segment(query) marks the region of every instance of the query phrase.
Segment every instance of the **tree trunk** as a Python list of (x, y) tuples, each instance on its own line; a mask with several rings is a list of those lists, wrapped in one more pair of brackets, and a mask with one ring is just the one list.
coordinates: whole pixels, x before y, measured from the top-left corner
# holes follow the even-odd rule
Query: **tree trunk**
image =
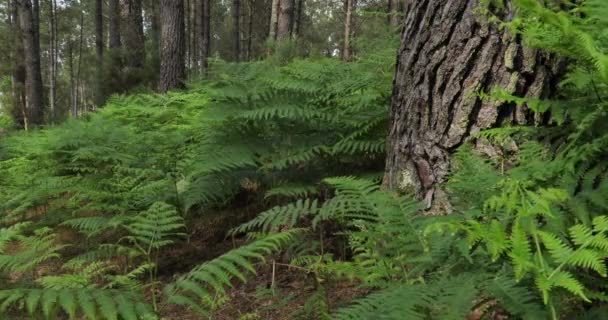
[(185, 36), (184, 35), (184, 7), (183, 0), (160, 0), (161, 41), (161, 61), (159, 91), (164, 93), (169, 90), (184, 87), (185, 72), (184, 57)]
[(248, 12), (247, 43), (246, 56), (246, 60), (251, 60), (252, 58), (252, 52), (253, 30), (253, 25), (255, 10), (255, 1), (253, 0), (249, 0), (248, 3)]
[(83, 59), (82, 59), (84, 43), (84, 11), (81, 11), (80, 16), (80, 25), (79, 46), (78, 61), (75, 86), (76, 86), (75, 95), (75, 111), (74, 116), (78, 116), (80, 114), (79, 109), (82, 110), (82, 108), (79, 108), (79, 101), (81, 90), (79, 90), (81, 83), (81, 77), (82, 63)]
[(200, 16), (201, 16), (200, 9), (200, 5), (201, 0), (190, 0), (191, 8), (191, 27), (190, 42), (190, 46), (192, 53), (190, 57), (191, 61), (190, 63), (192, 68), (191, 72), (194, 74), (198, 74), (200, 69), (198, 62), (199, 52), (198, 40), (199, 40), (198, 32), (200, 32), (200, 25), (201, 21)]
[(398, 26), (400, 21), (399, 11), (399, 0), (388, 0), (388, 21), (389, 25), (393, 27), (397, 27)]
[(56, 1), (52, 0), (47, 3), (49, 3), (49, 52), (48, 56), (49, 78), (49, 118), (50, 122), (54, 122), (56, 115), (55, 108), (56, 110), (56, 94), (57, 54), (58, 50), (57, 45), (57, 34)]
[[(501, 87), (518, 96), (543, 97), (550, 94), (556, 73), (552, 69), (555, 64), (547, 55), (522, 47), (520, 40), (511, 36), (508, 31), (488, 24), (476, 11), (479, 2), (475, 0), (428, 0), (424, 1), (409, 1), (399, 51), (391, 107), (385, 182), (390, 189), (413, 192), (419, 197), (425, 199), (429, 208), (435, 196), (441, 204), (444, 194), (435, 185), (444, 182), (450, 168), (450, 153), (462, 143), (466, 137), (482, 129), (509, 124), (525, 125), (534, 121), (526, 109), (516, 107), (512, 104), (499, 104), (481, 99), (476, 93), (480, 91), (488, 92), (494, 87)], [(504, 18), (512, 16), (512, 12), (506, 11), (497, 13)]]
[(23, 38), (23, 43), (25, 59), (26, 79), (25, 87), (27, 104), (27, 118), (30, 125), (39, 125), (43, 123), (44, 119), (43, 93), (39, 44), (36, 43), (39, 38), (38, 33), (38, 26), (36, 23), (40, 20), (36, 16), (36, 11), (30, 0), (19, 0), (19, 17)]
[(304, 9), (304, 0), (297, 0), (296, 15), (295, 13), (293, 36), (296, 37), (300, 35), (302, 19), (302, 17)]
[(129, 68), (139, 69), (143, 67), (145, 60), (145, 41), (143, 29), (142, 0), (124, 0), (122, 11), (125, 23), (125, 27), (123, 31), (125, 44), (126, 64)]
[(278, 21), (279, 8), (280, 4), (280, 0), (272, 0), (271, 7), (270, 27), (269, 30), (269, 40), (273, 41), (277, 39)]
[(103, 5), (102, 0), (95, 0), (95, 39), (97, 64), (96, 68), (95, 91), (95, 104), (99, 106), (103, 105), (104, 101), (104, 96), (102, 83), (103, 63), (103, 51), (104, 47), (103, 42)]
[(120, 19), (120, 7), (119, 0), (109, 0), (109, 31), (108, 29), (109, 35), (109, 48), (112, 49), (121, 48)]
[(294, 0), (280, 0), (279, 13), (277, 33), (277, 40), (281, 41), (290, 39), (292, 31), (293, 26), (294, 10)]
[(199, 43), (200, 49), (200, 60), (199, 64), (201, 67), (201, 73), (206, 75), (208, 71), (208, 59), (210, 55), (210, 42), (211, 26), (210, 22), (211, 0), (202, 0), (202, 17), (201, 30)]
[(232, 10), (233, 22), (233, 47), (234, 61), (239, 61), (241, 57), (241, 34), (240, 30), (241, 14), (241, 5), (240, 0), (233, 0)]
[(356, 6), (356, 0), (345, 0), (345, 8), (344, 31), (344, 37), (342, 55), (343, 60), (347, 61), (351, 60), (352, 52), (352, 48), (351, 39), (353, 31), (352, 27), (354, 18), (353, 17), (353, 12)]
[(12, 113), (14, 122), (17, 128), (28, 129), (28, 124), (26, 104), (25, 84), (26, 78), (26, 71), (24, 58), (23, 35), (20, 24), (19, 9), (19, 5), (18, 0), (13, 0), (11, 9), (12, 19), (12, 27), (14, 38), (13, 66), (12, 77), (13, 101), (13, 106)]

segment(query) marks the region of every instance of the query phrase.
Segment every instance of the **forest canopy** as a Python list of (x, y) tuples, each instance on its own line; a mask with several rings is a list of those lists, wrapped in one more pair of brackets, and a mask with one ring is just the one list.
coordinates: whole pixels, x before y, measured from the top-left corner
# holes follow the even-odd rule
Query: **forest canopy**
[(388, 319), (603, 319), (607, 313), (608, 203), (608, 103), (608, 2), (601, 0), (566, 1), (516, 0), (159, 0), (0, 0), (0, 319)]

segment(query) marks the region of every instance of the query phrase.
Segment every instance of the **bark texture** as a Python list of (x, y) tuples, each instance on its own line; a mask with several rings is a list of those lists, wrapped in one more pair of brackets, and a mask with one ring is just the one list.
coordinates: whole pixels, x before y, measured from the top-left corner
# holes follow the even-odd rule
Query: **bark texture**
[(103, 5), (102, 0), (95, 0), (95, 41), (97, 64), (96, 69), (95, 92), (95, 102), (97, 106), (101, 106), (104, 102), (104, 96), (102, 84), (103, 66), (103, 51), (104, 47), (103, 42)]
[(12, 114), (16, 127), (20, 129), (28, 129), (25, 87), (26, 75), (26, 71), (24, 58), (23, 37), (21, 30), (19, 12), (19, 5), (18, 0), (13, 0), (11, 9), (12, 19), (12, 27), (14, 38), (13, 66), (12, 75), (13, 105)]
[(30, 125), (39, 125), (43, 123), (44, 119), (43, 90), (41, 70), (40, 53), (40, 47), (38, 41), (38, 33), (39, 27), (37, 23), (40, 20), (36, 16), (37, 11), (32, 5), (31, 0), (19, 0), (19, 17), (22, 35), (23, 35), (23, 44), (25, 60), (26, 79), (25, 86), (27, 105), (27, 118)]
[[(443, 195), (435, 186), (444, 181), (450, 168), (450, 153), (463, 142), (466, 137), (482, 129), (509, 124), (529, 124), (535, 120), (524, 107), (518, 108), (511, 104), (502, 104), (480, 99), (476, 93), (481, 91), (488, 92), (495, 87), (501, 87), (519, 96), (542, 97), (551, 93), (558, 67), (548, 55), (522, 47), (520, 40), (486, 22), (486, 18), (476, 13), (478, 0), (413, 0), (406, 3), (405, 27), (402, 32), (391, 106), (385, 183), (389, 188), (404, 191), (413, 191), (430, 205), (434, 197)], [(513, 13), (508, 7), (499, 14), (507, 20)]]
[(293, 25), (294, 12), (295, 4), (295, 0), (280, 0), (279, 12), (277, 34), (277, 40), (281, 41), (290, 39), (292, 31)]
[(185, 36), (184, 5), (183, 0), (160, 0), (161, 43), (161, 61), (159, 85), (159, 91), (163, 93), (169, 90), (184, 87), (185, 73)]
[(201, 29), (199, 35), (200, 38), (198, 42), (199, 48), (199, 61), (198, 63), (201, 70), (201, 74), (206, 74), (208, 70), (208, 60), (210, 53), (210, 42), (211, 26), (210, 22), (211, 0), (201, 0), (202, 5), (201, 12), (201, 17), (202, 19), (200, 27)]

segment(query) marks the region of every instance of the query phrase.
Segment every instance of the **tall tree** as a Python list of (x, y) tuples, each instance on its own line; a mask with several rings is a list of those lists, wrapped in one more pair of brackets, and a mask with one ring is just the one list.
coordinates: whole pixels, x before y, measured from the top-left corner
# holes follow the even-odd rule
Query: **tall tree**
[(352, 52), (352, 46), (351, 39), (353, 31), (353, 21), (354, 19), (353, 14), (356, 7), (356, 0), (344, 0), (345, 13), (344, 26), (344, 34), (342, 54), (342, 58), (346, 61), (351, 60)]
[(398, 26), (400, 21), (399, 17), (399, 7), (400, 1), (398, 0), (388, 0), (388, 21), (389, 25), (393, 27), (397, 27)]
[(295, 13), (293, 32), (292, 31), (293, 36), (298, 36), (300, 33), (302, 20), (302, 16), (305, 9), (304, 8), (305, 1), (303, 0), (297, 0), (297, 3)]
[(121, 48), (120, 18), (120, 5), (119, 0), (109, 0), (109, 14), (108, 12), (109, 20), (109, 26), (108, 30), (109, 36), (109, 48), (112, 49)]
[(271, 7), (270, 25), (269, 30), (269, 40), (273, 41), (277, 39), (278, 21), (279, 9), (280, 4), (280, 0), (272, 0)]
[(102, 0), (95, 0), (95, 41), (97, 64), (96, 68), (95, 93), (95, 102), (97, 106), (101, 106), (104, 102), (104, 95), (102, 83), (103, 63), (103, 51), (104, 47), (103, 42), (103, 4)]
[(294, 8), (295, 0), (280, 0), (279, 11), (278, 23), (277, 34), (277, 40), (281, 41), (290, 39), (292, 33), (294, 14)]
[[(25, 86), (27, 106), (27, 119), (30, 125), (39, 125), (43, 123), (44, 117), (43, 91), (41, 69), (40, 55), (39, 36), (39, 24), (38, 26), (39, 17), (35, 17), (39, 11), (36, 7), (32, 5), (32, 1), (28, 0), (18, 0), (20, 26), (23, 37), (23, 44), (25, 60), (26, 78)], [(38, 0), (33, 0), (36, 4)]]
[(210, 10), (211, 0), (197, 0), (197, 11), (195, 27), (195, 37), (197, 38), (195, 42), (196, 47), (195, 52), (196, 61), (195, 66), (197, 68), (197, 72), (204, 75), (207, 71), (210, 48)]
[[(444, 194), (434, 186), (444, 181), (450, 167), (450, 152), (460, 145), (467, 136), (482, 129), (507, 124), (528, 124), (533, 121), (524, 108), (509, 104), (498, 105), (493, 101), (484, 100), (474, 93), (481, 91), (489, 92), (493, 87), (501, 87), (516, 95), (530, 97), (541, 97), (550, 93), (554, 73), (546, 55), (523, 47), (519, 38), (511, 36), (508, 31), (491, 24), (476, 12), (479, 0), (429, 0), (425, 1), (408, 1), (404, 29), (401, 35), (401, 46), (399, 50), (390, 115), (390, 128), (385, 178), (385, 184), (391, 189), (406, 189), (414, 191), (430, 205), (435, 197), (441, 205)], [(513, 14), (508, 8), (495, 13), (505, 19)]]
[(185, 63), (184, 59), (185, 51), (185, 39), (184, 30), (185, 26), (184, 17), (184, 5), (183, 0), (160, 0), (161, 45), (161, 61), (159, 85), (159, 91), (163, 93), (172, 89), (184, 87), (185, 73)]
[(241, 0), (232, 0), (232, 7), (233, 29), (233, 52), (235, 61), (239, 61), (241, 57)]
[(25, 63), (24, 59), (23, 34), (21, 30), (19, 11), (19, 0), (12, 0), (11, 15), (12, 13), (12, 27), (14, 38), (13, 63), (12, 77), (13, 105), (12, 113), (15, 124), (19, 128), (23, 128), (27, 130), (28, 126), (28, 118), (26, 106), (26, 95), (25, 91), (26, 71)]
[(122, 33), (124, 36), (124, 41), (126, 57), (126, 65), (131, 68), (142, 68), (145, 61), (145, 41), (143, 27), (143, 15), (142, 0), (123, 0), (122, 10), (123, 20), (125, 23)]
[(57, 5), (56, 0), (48, 0), (49, 8), (49, 43), (48, 48), (49, 86), (49, 118), (51, 122), (55, 120), (56, 112), (57, 77), (58, 57), (58, 38), (57, 17), (56, 13), (57, 9)]

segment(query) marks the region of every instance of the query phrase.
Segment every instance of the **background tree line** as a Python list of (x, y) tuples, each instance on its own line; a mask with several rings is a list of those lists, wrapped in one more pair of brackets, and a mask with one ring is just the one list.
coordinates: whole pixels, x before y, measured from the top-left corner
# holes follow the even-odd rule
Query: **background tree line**
[(306, 0), (171, 0), (163, 1), (141, 0), (4, 0), (0, 2), (1, 55), (0, 60), (2, 114), (18, 128), (27, 128), (60, 121), (66, 117), (82, 115), (101, 106), (110, 95), (136, 91), (165, 91), (184, 87), (184, 83), (207, 74), (209, 59), (221, 59), (231, 61), (249, 61), (263, 58), (278, 52), (285, 56), (339, 56), (347, 60), (352, 59), (352, 39), (365, 20), (365, 16), (358, 17), (357, 9), (365, 9), (369, 16), (376, 12), (384, 14), (390, 12), (387, 24), (396, 28), (404, 6), (401, 0)]

